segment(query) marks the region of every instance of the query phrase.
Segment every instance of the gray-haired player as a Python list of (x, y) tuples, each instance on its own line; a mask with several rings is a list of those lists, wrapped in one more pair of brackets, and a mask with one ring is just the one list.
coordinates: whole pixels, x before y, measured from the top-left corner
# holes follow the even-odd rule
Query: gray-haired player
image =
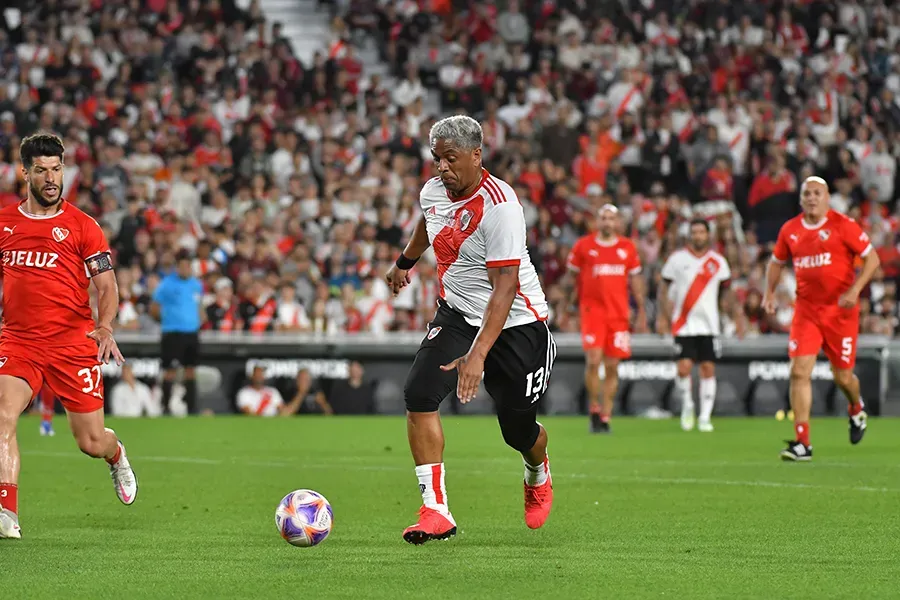
[(429, 139), (439, 177), (427, 181), (419, 195), (423, 214), (406, 248), (385, 277), (395, 294), (410, 282), (409, 271), (429, 245), (433, 247), (437, 261), (440, 295), (438, 308), (409, 373), (405, 388), (408, 437), (423, 500), (418, 522), (404, 530), (403, 538), (414, 545), (455, 535), (457, 526), (448, 508), (443, 461), (444, 437), (438, 410), (442, 400), (454, 392), (463, 404), (474, 399), (483, 376), (485, 388), (495, 401), (499, 425), (505, 442), (522, 454), (525, 466), (525, 522), (530, 529), (543, 526), (553, 503), (545, 429), (536, 421), (538, 403), (546, 390), (557, 348), (546, 324), (548, 305), (526, 248), (526, 228), (522, 207), (509, 184), (489, 174), (482, 166), (482, 128), (478, 122), (466, 116), (453, 116), (435, 123)]

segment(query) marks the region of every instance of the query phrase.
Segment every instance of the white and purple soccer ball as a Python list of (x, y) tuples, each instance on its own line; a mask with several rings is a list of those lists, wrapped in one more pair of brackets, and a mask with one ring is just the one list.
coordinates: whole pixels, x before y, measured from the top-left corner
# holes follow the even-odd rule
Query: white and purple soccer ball
[(289, 544), (300, 547), (309, 547), (318, 545), (327, 538), (333, 527), (333, 512), (331, 506), (325, 497), (317, 492), (305, 489), (300, 489), (287, 494), (280, 503), (276, 511), (275, 520), (279, 533)]

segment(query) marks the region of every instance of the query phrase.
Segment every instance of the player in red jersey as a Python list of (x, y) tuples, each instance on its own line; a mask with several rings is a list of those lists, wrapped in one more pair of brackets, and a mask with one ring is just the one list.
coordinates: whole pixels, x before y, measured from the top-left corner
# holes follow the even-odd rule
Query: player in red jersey
[[(133, 503), (139, 488), (122, 444), (112, 430), (104, 427), (104, 393), (101, 365), (112, 358), (120, 365), (124, 360), (112, 335), (112, 323), (118, 310), (119, 296), (107, 242), (97, 222), (63, 199), (64, 147), (60, 138), (51, 134), (37, 134), (23, 139), (20, 151), (28, 197), (22, 202), (0, 210), (0, 247), (3, 269), (3, 321), (0, 333), (0, 538), (21, 538), (18, 517), (17, 486), (20, 462), (16, 434), (17, 419), (45, 383), (67, 410), (70, 426), (81, 451), (90, 456), (107, 460), (117, 496), (125, 504)], [(88, 292), (91, 281), (98, 291), (98, 321), (93, 321)]]
[[(802, 215), (789, 220), (780, 230), (768, 269), (764, 307), (771, 315), (776, 309), (774, 295), (786, 263), (791, 259), (797, 281), (797, 299), (790, 332), (789, 353), (791, 360), (790, 385), (790, 399), (795, 418), (796, 437), (781, 454), (782, 460), (807, 461), (812, 457), (809, 429), (812, 394), (811, 377), (818, 353), (822, 348), (831, 365), (835, 383), (848, 399), (850, 442), (857, 445), (865, 433), (867, 417), (861, 396), (859, 381), (854, 372), (859, 326), (859, 295), (881, 263), (866, 234), (855, 221), (829, 208), (830, 197), (826, 182), (821, 177), (808, 177), (801, 188)], [(860, 272), (856, 274), (854, 262), (857, 257), (865, 259)]]
[[(577, 286), (581, 317), (582, 342), (586, 355), (585, 384), (590, 405), (590, 428), (593, 433), (610, 433), (609, 423), (618, 386), (618, 363), (631, 357), (629, 317), (629, 283), (637, 305), (636, 326), (639, 330), (646, 326), (645, 291), (639, 256), (632, 241), (617, 234), (618, 222), (618, 209), (611, 203), (600, 208), (599, 232), (582, 237), (573, 247), (568, 258), (568, 268), (577, 273)], [(599, 375), (602, 366), (604, 377)]]

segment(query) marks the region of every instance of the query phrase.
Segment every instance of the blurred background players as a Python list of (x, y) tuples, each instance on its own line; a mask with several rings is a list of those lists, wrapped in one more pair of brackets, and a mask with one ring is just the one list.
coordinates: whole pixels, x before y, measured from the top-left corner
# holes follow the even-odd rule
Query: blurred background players
[(41, 413), (40, 436), (54, 436), (55, 434), (52, 423), (55, 412), (56, 397), (48, 387), (44, 385), (39, 394), (36, 400), (39, 404)]
[(195, 371), (200, 350), (199, 330), (206, 313), (202, 306), (203, 288), (202, 282), (193, 275), (191, 255), (183, 252), (177, 256), (176, 271), (165, 277), (153, 293), (153, 309), (161, 322), (161, 355), (163, 371), (163, 406), (171, 414), (172, 393), (179, 365), (183, 370), (182, 382), (185, 388), (185, 401), (189, 414), (196, 414), (196, 397), (197, 393)]
[[(831, 209), (829, 192), (826, 182), (820, 177), (813, 176), (806, 179), (801, 187), (800, 200), (802, 214), (788, 221), (780, 230), (766, 275), (766, 290), (763, 305), (770, 314), (776, 310), (775, 291), (788, 260), (792, 261), (797, 284), (797, 303), (790, 329), (789, 354), (791, 359), (790, 400), (795, 419), (795, 437), (780, 454), (784, 461), (809, 461), (812, 457), (809, 427), (812, 399), (811, 377), (818, 353), (822, 348), (831, 365), (834, 382), (848, 399), (849, 430), (851, 444), (859, 444), (865, 432), (867, 421), (858, 378), (853, 372), (856, 357), (859, 326), (859, 296), (880, 265), (880, 260), (867, 235), (855, 221)], [(857, 272), (855, 264), (857, 257), (863, 258), (862, 268)]]
[(580, 307), (582, 341), (586, 356), (585, 384), (589, 407), (591, 433), (609, 433), (611, 416), (618, 387), (618, 363), (631, 356), (630, 329), (629, 284), (636, 303), (635, 329), (646, 330), (645, 287), (641, 274), (641, 264), (636, 248), (630, 239), (618, 235), (619, 219), (618, 209), (612, 203), (600, 207), (598, 233), (584, 236), (575, 243), (568, 257), (568, 268), (576, 273), (577, 300)]
[(688, 246), (675, 251), (669, 257), (662, 268), (659, 295), (663, 319), (671, 325), (670, 330), (675, 339), (678, 354), (676, 388), (681, 399), (681, 428), (686, 431), (693, 430), (695, 423), (695, 410), (692, 394), (691, 372), (695, 362), (699, 364), (699, 393), (700, 405), (698, 429), (702, 432), (713, 432), (711, 420), (716, 394), (715, 361), (719, 355), (720, 316), (719, 303), (721, 294), (726, 288), (732, 272), (726, 259), (710, 247), (710, 227), (706, 219), (696, 218), (690, 222), (690, 240)]

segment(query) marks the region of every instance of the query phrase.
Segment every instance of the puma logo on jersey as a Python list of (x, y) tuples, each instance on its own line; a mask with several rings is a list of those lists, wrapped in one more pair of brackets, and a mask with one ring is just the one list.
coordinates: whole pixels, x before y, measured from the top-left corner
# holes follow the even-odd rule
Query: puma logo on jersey
[(818, 254), (809, 256), (798, 257), (793, 260), (793, 265), (794, 269), (801, 269), (816, 268), (831, 265), (832, 261), (831, 253), (828, 252)]
[(8, 232), (11, 234), (15, 233), (14, 232), (15, 226), (11, 228), (6, 226), (4, 226), (4, 232)]
[(13, 250), (3, 251), (3, 258), (2, 262), (4, 266), (21, 266), (41, 268), (56, 268), (59, 255), (55, 253), (33, 251)]
[(52, 235), (54, 239), (58, 242), (62, 242), (67, 238), (69, 234), (69, 230), (59, 227), (54, 227), (52, 230)]
[(789, 237), (791, 241), (796, 243), (798, 240), (799, 239), (797, 234), (790, 234)]
[(593, 277), (610, 276), (621, 276), (625, 275), (626, 271), (625, 265), (619, 264), (601, 264), (597, 265), (594, 265), (592, 272)]

